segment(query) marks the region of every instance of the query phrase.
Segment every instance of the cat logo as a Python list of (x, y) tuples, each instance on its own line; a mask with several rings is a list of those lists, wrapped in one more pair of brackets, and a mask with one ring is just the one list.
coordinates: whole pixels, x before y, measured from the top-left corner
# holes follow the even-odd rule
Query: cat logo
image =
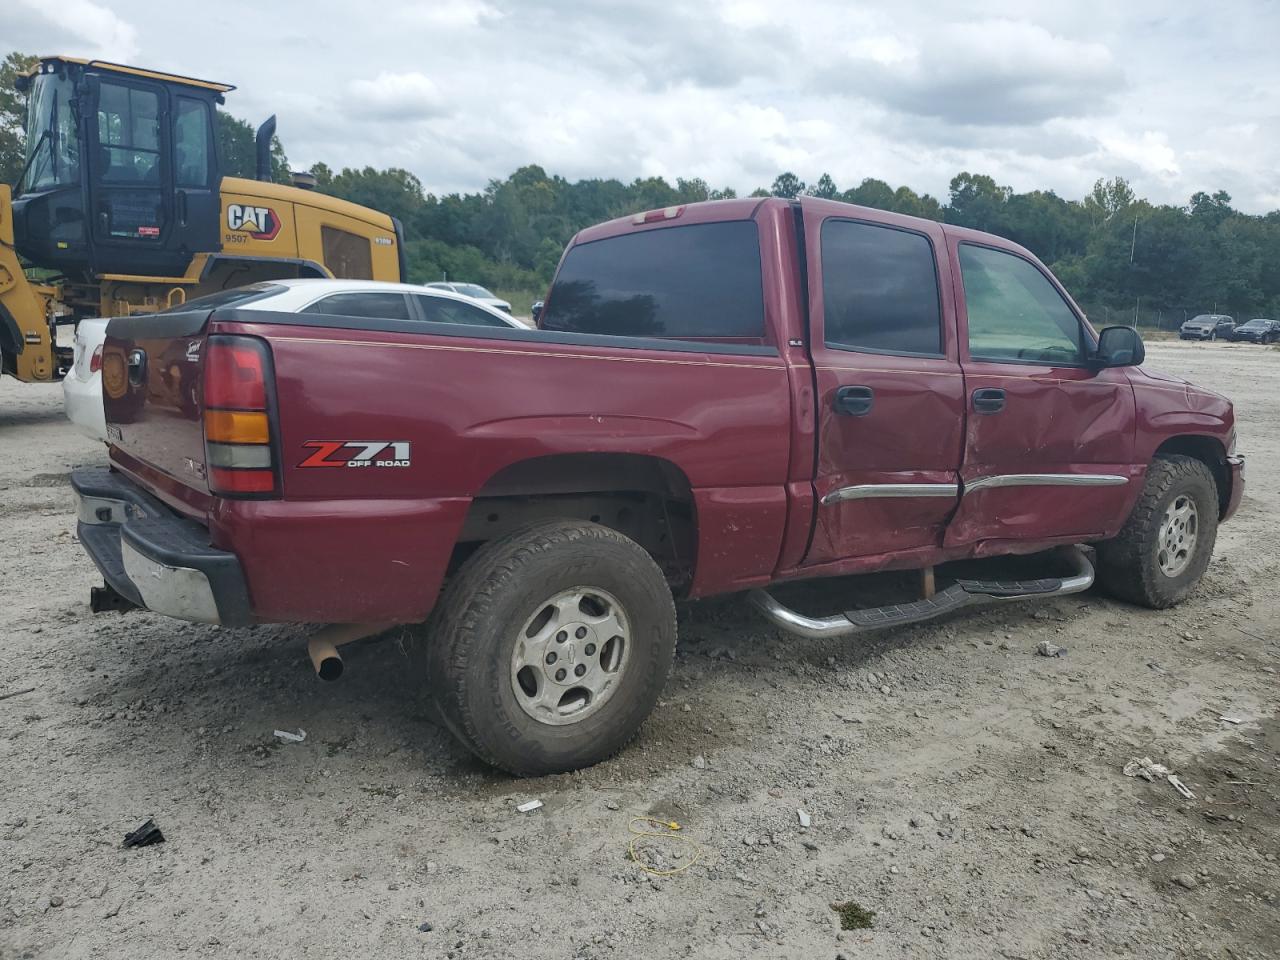
[(227, 205), (227, 225), (230, 230), (242, 234), (246, 234), (254, 240), (272, 241), (278, 234), (281, 228), (280, 219), (271, 208), (259, 206), (245, 205), (232, 203)]

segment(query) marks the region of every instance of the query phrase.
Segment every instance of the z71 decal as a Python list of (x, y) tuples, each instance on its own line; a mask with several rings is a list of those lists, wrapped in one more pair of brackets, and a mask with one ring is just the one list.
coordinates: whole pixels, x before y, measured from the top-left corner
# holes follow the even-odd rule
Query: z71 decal
[(302, 444), (313, 451), (297, 466), (306, 468), (321, 467), (350, 467), (354, 468), (371, 467), (407, 467), (411, 466), (410, 441), (307, 441)]

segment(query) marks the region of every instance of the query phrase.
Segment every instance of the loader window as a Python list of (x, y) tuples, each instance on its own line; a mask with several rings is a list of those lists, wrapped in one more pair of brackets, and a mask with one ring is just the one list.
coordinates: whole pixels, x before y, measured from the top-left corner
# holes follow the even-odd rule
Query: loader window
[(106, 181), (155, 185), (160, 183), (160, 157), (159, 98), (154, 91), (104, 81), (100, 87), (97, 117), (100, 177)]
[(52, 74), (40, 74), (35, 79), (29, 95), (26, 144), (28, 169), (24, 183), (24, 191), (29, 192), (73, 184), (79, 180), (79, 142), (72, 103), (74, 90), (71, 80)]
[(174, 144), (177, 187), (206, 188), (210, 186), (210, 122), (208, 106), (204, 102), (186, 97), (178, 97), (174, 128)]
[(324, 264), (336, 278), (351, 279), (374, 279), (372, 268), (371, 243), (369, 239), (347, 231), (322, 225), (321, 234)]

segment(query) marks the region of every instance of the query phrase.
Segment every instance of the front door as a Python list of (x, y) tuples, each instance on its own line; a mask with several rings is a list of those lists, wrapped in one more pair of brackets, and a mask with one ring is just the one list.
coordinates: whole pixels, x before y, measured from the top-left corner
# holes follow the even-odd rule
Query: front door
[(1088, 539), (1114, 524), (1142, 471), (1132, 464), (1135, 403), (1131, 386), (1123, 369), (1095, 369), (1088, 362), (1095, 344), (1091, 331), (1057, 285), (1040, 266), (1015, 251), (960, 240), (949, 234), (952, 271), (956, 278), (961, 359), (968, 406), (960, 506), (946, 533), (947, 545), (972, 544), (981, 541), (1053, 539), (1068, 536)]
[(163, 122), (167, 111), (164, 87), (140, 80), (111, 78), (98, 80), (95, 112), (90, 122), (90, 215), (96, 271), (138, 274), (161, 274), (168, 265), (165, 249), (172, 226), (170, 194), (171, 174)]
[(825, 213), (821, 204), (803, 201), (811, 308), (811, 353), (815, 370), (817, 413), (816, 523), (804, 566), (941, 545), (947, 520), (957, 504), (964, 415), (963, 381), (957, 358), (945, 241), (941, 228), (927, 223), (912, 231), (883, 221), (875, 211), (859, 211), (857, 219)]

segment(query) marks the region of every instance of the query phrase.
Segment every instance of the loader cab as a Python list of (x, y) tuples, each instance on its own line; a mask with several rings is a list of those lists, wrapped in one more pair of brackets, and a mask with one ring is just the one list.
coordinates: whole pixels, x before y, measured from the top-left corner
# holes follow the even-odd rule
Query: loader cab
[(18, 251), (31, 261), (78, 279), (109, 273), (154, 276), (180, 276), (196, 252), (218, 250), (220, 172), (215, 139), (215, 107), (233, 87), (96, 61), (47, 57), (18, 82), (28, 97), (26, 165), (13, 206)]

